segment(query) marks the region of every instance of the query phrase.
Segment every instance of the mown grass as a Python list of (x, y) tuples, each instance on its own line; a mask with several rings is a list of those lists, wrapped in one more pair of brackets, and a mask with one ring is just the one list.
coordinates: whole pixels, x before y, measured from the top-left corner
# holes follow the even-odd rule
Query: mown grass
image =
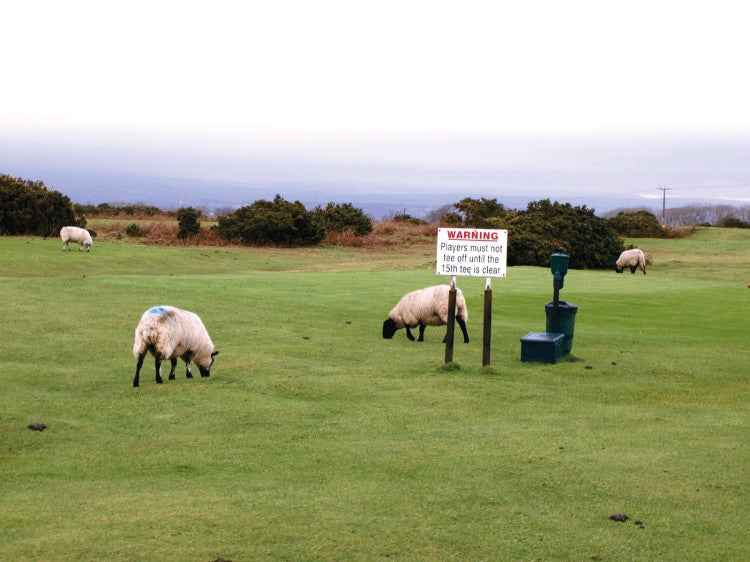
[[(443, 365), (443, 328), (428, 328), (424, 344), (410, 343), (401, 331), (389, 342), (380, 337), (380, 324), (404, 291), (446, 280), (433, 275), (434, 248), (378, 251), (332, 247), (310, 249), (166, 248), (100, 240), (90, 253), (61, 253), (57, 239), (0, 238), (0, 293), (7, 315), (0, 357), (3, 390), (0, 394), (0, 558), (10, 560), (96, 560), (419, 559), (740, 560), (750, 556), (743, 515), (748, 506), (748, 372), (747, 327), (750, 233), (709, 228), (686, 240), (636, 240), (655, 259), (646, 276), (597, 271), (569, 271), (561, 297), (579, 305), (572, 355), (556, 365), (520, 362), (520, 336), (544, 328), (544, 304), (552, 297), (551, 277), (547, 268), (515, 267), (494, 284), (492, 366), (481, 369), (481, 310), (483, 279), (458, 279), (470, 307), (469, 345), (457, 344), (452, 367)], [(132, 332), (142, 311), (155, 304), (172, 304), (199, 312), (220, 352), (210, 378), (178, 379), (156, 386), (150, 362), (133, 390)], [(25, 427), (31, 421), (44, 421), (49, 429), (38, 433)], [(609, 514), (627, 512), (630, 521), (615, 524)]]

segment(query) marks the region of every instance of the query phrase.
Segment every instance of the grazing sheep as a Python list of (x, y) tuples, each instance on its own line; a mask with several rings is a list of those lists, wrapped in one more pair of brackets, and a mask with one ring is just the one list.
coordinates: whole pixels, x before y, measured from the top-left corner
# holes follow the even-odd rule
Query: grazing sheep
[[(417, 341), (424, 342), (424, 332), (427, 325), (435, 326), (446, 325), (448, 320), (449, 285), (438, 285), (411, 292), (403, 296), (397, 304), (390, 312), (388, 318), (383, 324), (383, 338), (390, 340), (398, 329), (405, 328), (408, 339), (414, 341), (410, 328), (419, 326), (419, 336)], [(457, 289), (456, 298), (456, 312), (455, 317), (463, 333), (465, 343), (469, 342), (466, 326), (468, 315), (465, 299), (461, 291)]]
[(615, 268), (617, 273), (622, 273), (625, 267), (629, 267), (632, 275), (639, 268), (646, 274), (646, 267), (645, 257), (642, 251), (638, 248), (623, 251), (616, 262)]
[(60, 234), (63, 244), (63, 251), (69, 250), (68, 243), (71, 241), (79, 243), (79, 251), (82, 251), (85, 245), (86, 251), (90, 251), (93, 242), (90, 233), (85, 229), (73, 226), (66, 226), (61, 228)]
[(161, 359), (170, 359), (171, 365), (169, 379), (173, 381), (178, 356), (186, 362), (186, 378), (193, 378), (189, 362), (193, 359), (198, 366), (202, 377), (208, 377), (217, 352), (214, 347), (205, 327), (199, 317), (192, 312), (169, 306), (157, 306), (149, 309), (143, 314), (135, 331), (133, 353), (137, 360), (137, 367), (132, 386), (139, 387), (139, 373), (145, 356), (149, 351), (155, 358), (156, 383), (161, 384)]

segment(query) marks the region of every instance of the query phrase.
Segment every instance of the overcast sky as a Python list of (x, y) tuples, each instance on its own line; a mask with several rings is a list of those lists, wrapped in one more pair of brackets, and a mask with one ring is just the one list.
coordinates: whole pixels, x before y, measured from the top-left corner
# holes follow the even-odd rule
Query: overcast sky
[(0, 9), (3, 86), (0, 90), (0, 172), (20, 175), (33, 163), (83, 170), (96, 167), (173, 176), (265, 181), (306, 178), (386, 182), (419, 188), (439, 185), (546, 191), (555, 186), (582, 194), (603, 188), (654, 195), (657, 187), (671, 186), (675, 197), (692, 192), (750, 202), (750, 91), (748, 15), (740, 2), (604, 1), (335, 1), (144, 1), (112, 2), (71, 0), (7, 2)]

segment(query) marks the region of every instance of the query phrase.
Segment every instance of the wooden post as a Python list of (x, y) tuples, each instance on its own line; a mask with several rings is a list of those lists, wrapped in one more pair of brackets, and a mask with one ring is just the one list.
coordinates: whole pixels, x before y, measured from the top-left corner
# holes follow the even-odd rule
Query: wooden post
[(456, 296), (456, 276), (451, 276), (451, 286), (449, 291), (448, 314), (446, 337), (445, 341), (446, 345), (445, 354), (445, 363), (451, 363), (453, 360), (453, 348), (454, 342), (455, 320)]
[(484, 314), (483, 337), (483, 345), (482, 366), (488, 366), (490, 362), (491, 332), (492, 300), (491, 277), (486, 277), (486, 286), (484, 296)]

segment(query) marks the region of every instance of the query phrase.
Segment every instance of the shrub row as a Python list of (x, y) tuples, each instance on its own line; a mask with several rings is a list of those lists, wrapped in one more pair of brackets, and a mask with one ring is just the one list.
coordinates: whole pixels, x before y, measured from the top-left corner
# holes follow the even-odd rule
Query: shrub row
[(69, 198), (57, 191), (50, 190), (40, 181), (31, 181), (12, 177), (8, 175), (0, 175), (0, 235), (29, 235), (52, 236), (57, 234), (62, 226), (78, 226), (85, 227), (85, 219), (77, 218)]

